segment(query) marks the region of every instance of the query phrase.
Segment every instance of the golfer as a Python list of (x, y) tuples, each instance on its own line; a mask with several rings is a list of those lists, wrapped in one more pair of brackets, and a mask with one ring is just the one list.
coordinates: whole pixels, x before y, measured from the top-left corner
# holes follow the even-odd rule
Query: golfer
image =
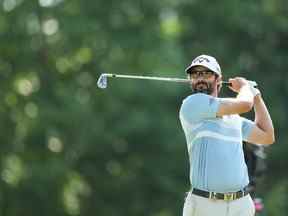
[[(253, 216), (255, 212), (254, 204), (246, 188), (249, 183), (247, 167), (245, 163), (242, 145), (243, 140), (250, 143), (259, 144), (270, 144), (274, 143), (274, 133), (273, 124), (268, 111), (262, 98), (259, 90), (251, 86), (245, 78), (236, 77), (229, 80), (231, 90), (237, 93), (236, 98), (222, 98), (218, 97), (221, 87), (222, 76), (221, 69), (217, 61), (214, 57), (206, 55), (202, 55), (195, 58), (186, 70), (192, 85), (193, 94), (184, 99), (179, 112), (181, 124), (185, 134), (188, 150), (190, 166), (190, 176), (191, 190), (189, 191), (184, 204), (183, 212), (183, 216)], [(238, 115), (249, 112), (254, 106), (255, 118), (254, 122)]]

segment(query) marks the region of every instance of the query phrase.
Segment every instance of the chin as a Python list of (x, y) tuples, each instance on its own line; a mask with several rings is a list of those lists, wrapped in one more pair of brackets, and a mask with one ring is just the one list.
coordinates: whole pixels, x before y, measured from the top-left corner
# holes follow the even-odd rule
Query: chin
[(212, 88), (196, 88), (192, 86), (192, 89), (193, 93), (202, 93), (210, 95), (212, 94), (213, 90)]
[(201, 93), (210, 95), (212, 92), (209, 91), (209, 89), (192, 89), (193, 93)]

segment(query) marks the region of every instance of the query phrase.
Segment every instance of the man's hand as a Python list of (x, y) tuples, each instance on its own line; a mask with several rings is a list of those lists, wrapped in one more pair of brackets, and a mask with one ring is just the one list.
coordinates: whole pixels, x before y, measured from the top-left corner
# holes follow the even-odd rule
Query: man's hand
[(231, 86), (228, 87), (233, 91), (237, 93), (239, 93), (240, 89), (244, 86), (249, 85), (249, 83), (245, 78), (239, 77), (234, 77), (236, 78), (231, 78), (227, 81), (229, 81), (230, 84), (231, 82)]

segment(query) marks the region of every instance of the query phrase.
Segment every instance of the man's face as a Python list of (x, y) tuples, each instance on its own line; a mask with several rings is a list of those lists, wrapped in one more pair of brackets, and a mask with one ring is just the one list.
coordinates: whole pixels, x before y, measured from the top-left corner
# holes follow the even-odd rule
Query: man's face
[(211, 95), (217, 86), (217, 75), (212, 71), (205, 67), (201, 66), (196, 66), (190, 71), (189, 78), (191, 79), (192, 83), (192, 89), (194, 93), (203, 93)]

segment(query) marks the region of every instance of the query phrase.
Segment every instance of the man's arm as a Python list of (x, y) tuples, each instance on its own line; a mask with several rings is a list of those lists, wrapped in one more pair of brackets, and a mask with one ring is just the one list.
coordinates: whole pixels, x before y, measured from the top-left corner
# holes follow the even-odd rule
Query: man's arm
[(252, 91), (247, 80), (243, 78), (237, 78), (233, 79), (229, 79), (229, 82), (233, 85), (229, 88), (238, 94), (236, 98), (228, 98), (222, 99), (217, 112), (217, 116), (220, 117), (224, 115), (239, 114), (245, 113), (250, 111), (253, 107), (254, 100), (254, 96)]
[(255, 96), (254, 101), (254, 106), (255, 118), (254, 123), (255, 121), (255, 125), (252, 130), (252, 131), (247, 140), (249, 143), (260, 144), (273, 144), (275, 140), (273, 123), (268, 110), (261, 96), (261, 94), (259, 94)]

